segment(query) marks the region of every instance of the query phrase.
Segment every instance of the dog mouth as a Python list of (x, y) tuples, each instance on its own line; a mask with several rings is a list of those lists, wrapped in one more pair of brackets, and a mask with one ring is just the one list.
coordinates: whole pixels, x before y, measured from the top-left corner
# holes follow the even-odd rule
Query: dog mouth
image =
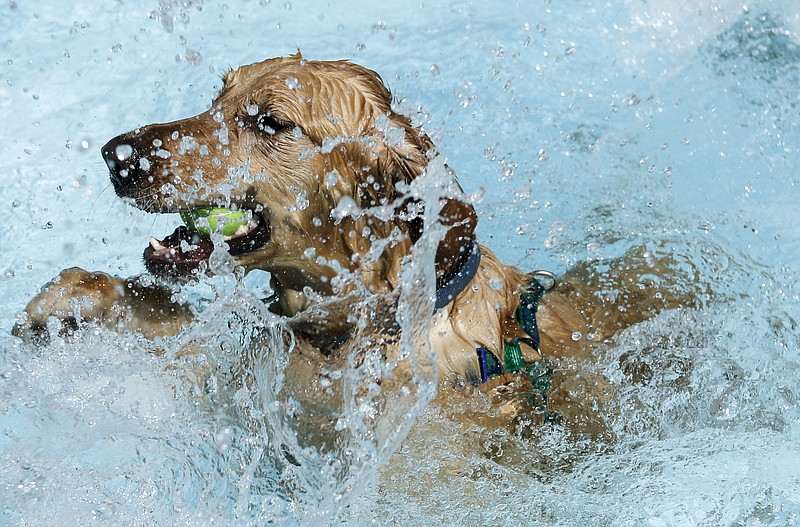
[(271, 233), (269, 220), (265, 213), (248, 212), (248, 219), (228, 236), (220, 232), (211, 237), (201, 232), (192, 223), (192, 228), (186, 225), (178, 226), (174, 232), (161, 239), (152, 237), (143, 254), (145, 266), (150, 273), (159, 277), (176, 280), (198, 276), (207, 270), (207, 262), (215, 248), (215, 240), (222, 240), (228, 245), (228, 253), (232, 256), (237, 257), (262, 248), (270, 241)]

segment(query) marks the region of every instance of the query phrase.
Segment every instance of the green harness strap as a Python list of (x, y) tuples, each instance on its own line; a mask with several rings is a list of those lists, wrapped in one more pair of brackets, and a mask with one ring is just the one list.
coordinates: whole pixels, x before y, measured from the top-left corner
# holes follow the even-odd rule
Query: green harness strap
[[(550, 385), (551, 369), (545, 365), (543, 360), (531, 361), (525, 361), (521, 350), (520, 343), (524, 343), (538, 352), (540, 344), (539, 330), (536, 315), (539, 304), (545, 293), (554, 287), (557, 283), (555, 277), (551, 273), (542, 271), (535, 271), (529, 280), (527, 288), (520, 296), (520, 302), (515, 314), (516, 320), (528, 336), (517, 338), (504, 344), (504, 359), (502, 364), (495, 354), (483, 347), (476, 349), (480, 368), (481, 384), (487, 382), (490, 378), (507, 373), (521, 372), (528, 376), (533, 386), (534, 394), (532, 403), (539, 405), (546, 403), (546, 393)], [(537, 280), (537, 276), (545, 277), (553, 281), (552, 285), (546, 288)]]

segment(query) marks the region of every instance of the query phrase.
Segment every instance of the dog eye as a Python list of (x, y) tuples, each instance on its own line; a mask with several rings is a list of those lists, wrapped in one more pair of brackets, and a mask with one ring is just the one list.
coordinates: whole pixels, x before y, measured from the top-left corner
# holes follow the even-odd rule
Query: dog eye
[(256, 122), (258, 130), (269, 135), (274, 135), (286, 127), (286, 124), (281, 122), (272, 116), (271, 112), (266, 112), (257, 116)]

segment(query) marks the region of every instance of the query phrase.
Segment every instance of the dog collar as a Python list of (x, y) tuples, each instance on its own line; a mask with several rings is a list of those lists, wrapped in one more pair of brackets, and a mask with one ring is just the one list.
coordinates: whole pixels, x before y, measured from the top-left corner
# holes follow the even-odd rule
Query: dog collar
[(479, 267), (481, 257), (479, 245), (473, 240), (470, 247), (459, 260), (452, 268), (448, 270), (442, 278), (442, 283), (437, 283), (435, 310), (438, 310), (446, 306), (465, 289), (476, 273)]
[[(545, 293), (557, 286), (557, 280), (552, 273), (545, 271), (535, 271), (528, 282), (527, 288), (520, 294), (520, 302), (515, 313), (516, 320), (528, 336), (515, 339), (504, 344), (504, 358), (502, 362), (488, 349), (481, 347), (476, 349), (480, 372), (480, 384), (487, 382), (490, 378), (507, 373), (524, 372), (533, 383), (534, 397), (541, 403), (546, 401), (546, 392), (549, 387), (552, 370), (541, 361), (525, 361), (521, 350), (520, 343), (524, 343), (539, 353), (540, 339), (539, 330), (536, 315), (539, 304)], [(536, 278), (545, 278), (548, 282), (546, 287)]]

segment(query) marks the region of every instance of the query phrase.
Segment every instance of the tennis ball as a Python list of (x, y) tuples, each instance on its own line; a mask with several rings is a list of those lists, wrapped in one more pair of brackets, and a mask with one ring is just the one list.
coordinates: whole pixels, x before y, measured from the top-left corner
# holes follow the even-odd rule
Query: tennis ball
[(210, 238), (212, 232), (216, 232), (221, 229), (223, 236), (233, 236), (241, 226), (248, 224), (248, 216), (244, 210), (233, 210), (225, 208), (200, 208), (185, 212), (181, 212), (180, 216), (190, 231), (196, 232), (205, 237)]

